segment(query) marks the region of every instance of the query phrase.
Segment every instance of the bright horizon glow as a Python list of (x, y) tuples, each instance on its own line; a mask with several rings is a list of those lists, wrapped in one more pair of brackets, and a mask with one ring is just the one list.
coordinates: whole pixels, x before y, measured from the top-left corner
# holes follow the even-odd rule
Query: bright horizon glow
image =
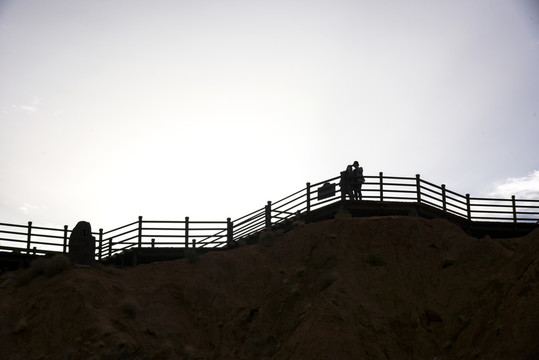
[(242, 216), (303, 188), (306, 182), (318, 182), (336, 175), (356, 159), (369, 175), (413, 176), (418, 173), (425, 179), (460, 193), (483, 197), (519, 183), (518, 192), (537, 196), (537, 181), (515, 181), (539, 172), (539, 6), (533, 0), (457, 0), (446, 3), (418, 0), (402, 3), (363, 1), (275, 1), (245, 2), (230, 0), (199, 3), (185, 0), (128, 1), (6, 0), (0, 7), (0, 222), (59, 227), (87, 220), (96, 228), (108, 229), (135, 221), (140, 214), (146, 219), (180, 220), (187, 216), (194, 220), (223, 220)]

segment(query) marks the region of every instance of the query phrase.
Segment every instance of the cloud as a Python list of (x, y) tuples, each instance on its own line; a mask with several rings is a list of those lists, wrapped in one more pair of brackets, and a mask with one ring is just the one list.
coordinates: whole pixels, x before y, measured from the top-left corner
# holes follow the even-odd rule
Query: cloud
[(39, 209), (39, 206), (27, 203), (24, 203), (20, 208), (19, 206), (19, 210), (26, 215), (27, 215), (34, 211), (35, 210)]
[[(21, 113), (31, 114), (36, 113), (41, 102), (40, 98), (34, 97), (31, 102), (30, 102), (26, 104), (15, 104), (11, 106), (11, 111), (17, 113)], [(2, 112), (6, 113), (6, 110)]]
[(31, 113), (35, 113), (37, 110), (36, 106), (26, 105), (13, 105), (12, 108), (13, 108), (15, 112), (22, 112)]
[(488, 193), (488, 197), (503, 198), (509, 198), (514, 194), (517, 198), (526, 199), (539, 199), (539, 170), (535, 170), (526, 176), (517, 178), (508, 178), (503, 182), (495, 185), (494, 190)]

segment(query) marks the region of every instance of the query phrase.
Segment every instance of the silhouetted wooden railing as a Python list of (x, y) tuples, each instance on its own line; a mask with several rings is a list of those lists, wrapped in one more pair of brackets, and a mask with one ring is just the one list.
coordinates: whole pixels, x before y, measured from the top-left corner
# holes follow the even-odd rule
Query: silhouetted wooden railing
[[(141, 215), (137, 221), (111, 230), (92, 232), (96, 239), (96, 259), (103, 259), (133, 248), (186, 248), (190, 247), (207, 248), (222, 248), (283, 222), (302, 217), (309, 218), (310, 212), (347, 199), (339, 189), (339, 176), (313, 184), (309, 183), (302, 189), (280, 200), (273, 202), (269, 201), (263, 207), (233, 221), (229, 218), (224, 221), (192, 221), (187, 216), (184, 220), (172, 221), (144, 220)], [(470, 222), (492, 222), (537, 223), (539, 218), (539, 199), (517, 199), (514, 195), (509, 199), (501, 199), (472, 197), (468, 194), (462, 195), (448, 189), (443, 185), (439, 186), (422, 179), (418, 174), (414, 177), (404, 177), (388, 176), (380, 173), (375, 176), (365, 176), (366, 180), (362, 187), (362, 200), (357, 204), (377, 202), (406, 202), (426, 205)], [(17, 251), (29, 254), (66, 253), (70, 232), (67, 225), (62, 229), (58, 229), (33, 226), (31, 221), (26, 225), (19, 225), (0, 223), (0, 251)]]
[(31, 221), (24, 225), (20, 225), (0, 223), (0, 251), (17, 251), (29, 254), (41, 255), (50, 252), (67, 253), (68, 242), (70, 231), (67, 225), (62, 229), (34, 226)]

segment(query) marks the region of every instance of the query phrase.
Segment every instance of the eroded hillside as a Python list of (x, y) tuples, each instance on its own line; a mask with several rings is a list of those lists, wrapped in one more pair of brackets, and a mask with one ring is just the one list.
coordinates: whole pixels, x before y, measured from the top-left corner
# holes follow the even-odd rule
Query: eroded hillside
[(539, 230), (523, 238), (498, 240), (473, 238), (445, 221), (403, 217), (378, 217), (374, 218), (345, 218), (304, 225), (282, 235), (268, 235), (258, 244), (171, 262), (156, 263), (123, 269), (100, 267), (71, 267), (58, 274), (46, 273), (20, 281), (26, 275), (22, 272), (5, 274), (0, 281), (0, 349), (3, 359), (392, 359), (539, 359)]

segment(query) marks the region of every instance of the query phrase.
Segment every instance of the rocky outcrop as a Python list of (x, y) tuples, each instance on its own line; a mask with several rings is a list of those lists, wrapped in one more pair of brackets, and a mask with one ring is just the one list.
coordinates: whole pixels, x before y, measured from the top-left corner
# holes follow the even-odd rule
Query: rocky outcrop
[(85, 265), (91, 265), (95, 260), (95, 237), (92, 235), (90, 223), (85, 221), (79, 221), (71, 233), (69, 240), (69, 257), (72, 262)]

